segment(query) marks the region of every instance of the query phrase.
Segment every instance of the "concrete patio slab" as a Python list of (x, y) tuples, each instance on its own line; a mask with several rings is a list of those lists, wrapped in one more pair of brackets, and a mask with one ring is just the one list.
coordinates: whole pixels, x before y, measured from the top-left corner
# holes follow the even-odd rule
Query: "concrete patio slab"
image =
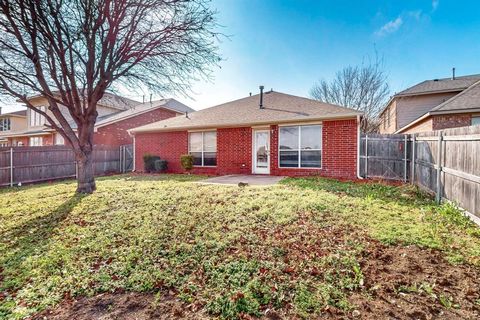
[(266, 186), (273, 185), (277, 183), (285, 177), (280, 176), (258, 175), (226, 175), (224, 176), (214, 177), (199, 181), (197, 182), (204, 184), (214, 184), (233, 185), (237, 185), (240, 183), (251, 185)]

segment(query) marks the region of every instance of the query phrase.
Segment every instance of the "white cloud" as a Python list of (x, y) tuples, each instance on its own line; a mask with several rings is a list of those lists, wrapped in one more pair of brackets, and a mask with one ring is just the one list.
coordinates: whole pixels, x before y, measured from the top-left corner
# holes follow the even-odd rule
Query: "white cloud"
[(439, 0), (433, 0), (432, 3), (432, 11), (434, 11), (438, 8), (439, 4)]
[(375, 34), (378, 36), (384, 36), (388, 34), (396, 32), (402, 26), (403, 22), (402, 16), (401, 18), (400, 16), (395, 19), (388, 22), (379, 29)]
[(418, 21), (419, 20), (421, 19), (422, 15), (422, 10), (417, 10), (415, 11), (410, 11), (406, 14), (409, 14), (407, 15), (413, 18)]

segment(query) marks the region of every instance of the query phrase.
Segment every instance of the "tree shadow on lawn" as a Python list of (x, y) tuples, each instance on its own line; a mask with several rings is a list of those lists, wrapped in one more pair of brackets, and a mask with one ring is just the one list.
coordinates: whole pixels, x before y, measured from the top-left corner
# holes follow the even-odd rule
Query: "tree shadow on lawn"
[(138, 182), (149, 181), (161, 181), (184, 182), (189, 182), (198, 181), (210, 177), (206, 175), (180, 174), (168, 174), (164, 173), (156, 174), (130, 173), (128, 174), (117, 175), (101, 177), (97, 178), (98, 181), (113, 181), (118, 180)]
[(62, 204), (49, 213), (30, 220), (23, 224), (13, 228), (3, 234), (3, 238), (11, 241), (5, 244), (4, 248), (4, 255), (0, 257), (0, 262), (3, 270), (0, 270), (0, 289), (11, 290), (16, 290), (22, 287), (28, 279), (27, 275), (28, 269), (22, 265), (31, 256), (45, 250), (56, 228), (69, 216), (72, 211), (81, 200), (88, 195), (79, 194), (75, 194)]
[(403, 205), (410, 205), (421, 204), (430, 205), (434, 204), (432, 197), (414, 186), (405, 184), (390, 184), (380, 181), (343, 181), (329, 178), (317, 177), (307, 177), (305, 178), (287, 178), (281, 181), (282, 184), (294, 186), (307, 189), (325, 191), (339, 195), (367, 199), (376, 199), (388, 202), (396, 202)]

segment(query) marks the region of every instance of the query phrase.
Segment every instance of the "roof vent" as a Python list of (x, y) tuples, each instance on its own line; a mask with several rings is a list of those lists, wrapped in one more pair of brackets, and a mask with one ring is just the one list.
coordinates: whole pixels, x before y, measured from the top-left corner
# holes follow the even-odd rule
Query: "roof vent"
[(439, 79), (435, 79), (432, 81), (439, 81)]
[(260, 92), (260, 97), (259, 108), (262, 109), (263, 109), (263, 94), (264, 86), (262, 85), (259, 86)]
[(455, 80), (456, 79), (455, 72), (455, 67), (453, 67), (452, 70), (452, 80)]

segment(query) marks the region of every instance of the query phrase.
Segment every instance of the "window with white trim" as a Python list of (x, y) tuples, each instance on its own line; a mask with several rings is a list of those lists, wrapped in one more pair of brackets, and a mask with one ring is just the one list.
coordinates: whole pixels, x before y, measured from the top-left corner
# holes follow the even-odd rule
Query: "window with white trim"
[(480, 116), (473, 116), (471, 121), (471, 125), (480, 125)]
[(10, 118), (3, 118), (1, 119), (0, 120), (0, 131), (9, 131), (11, 128), (11, 122)]
[[(33, 127), (37, 126), (41, 126), (45, 124), (45, 117), (39, 113), (31, 109), (29, 109), (30, 117), (30, 126)], [(46, 107), (44, 106), (39, 106), (41, 107), (36, 107), (41, 111), (46, 112)]]
[(41, 137), (30, 137), (29, 142), (29, 146), (42, 146), (43, 144), (43, 138)]
[(194, 157), (194, 166), (217, 166), (217, 135), (216, 131), (207, 131), (203, 132), (189, 132), (189, 154)]
[(61, 134), (57, 133), (55, 135), (55, 145), (64, 145), (65, 143), (64, 138)]
[(291, 126), (279, 127), (279, 166), (287, 168), (321, 168), (322, 142), (322, 125), (305, 125), (303, 126)]

